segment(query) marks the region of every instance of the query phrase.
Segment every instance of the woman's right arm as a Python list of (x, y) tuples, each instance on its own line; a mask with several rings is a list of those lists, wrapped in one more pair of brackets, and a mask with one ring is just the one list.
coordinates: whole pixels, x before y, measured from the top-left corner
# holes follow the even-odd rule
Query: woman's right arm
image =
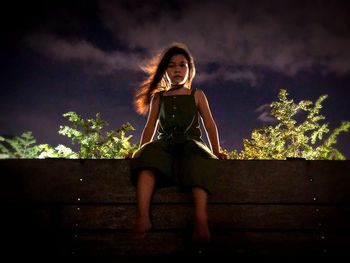
[(151, 99), (148, 117), (144, 128), (141, 137), (140, 143), (140, 147), (149, 142), (152, 140), (156, 130), (157, 122), (158, 124), (158, 119), (160, 104), (160, 98), (159, 93), (156, 93)]

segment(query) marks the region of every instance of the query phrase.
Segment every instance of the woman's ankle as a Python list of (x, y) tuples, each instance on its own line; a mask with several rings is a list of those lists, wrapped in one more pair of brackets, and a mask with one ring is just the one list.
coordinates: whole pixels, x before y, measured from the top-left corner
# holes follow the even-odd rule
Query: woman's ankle
[(207, 219), (205, 218), (197, 218), (194, 220), (194, 224), (192, 238), (194, 242), (199, 242), (201, 243), (210, 241), (210, 232)]

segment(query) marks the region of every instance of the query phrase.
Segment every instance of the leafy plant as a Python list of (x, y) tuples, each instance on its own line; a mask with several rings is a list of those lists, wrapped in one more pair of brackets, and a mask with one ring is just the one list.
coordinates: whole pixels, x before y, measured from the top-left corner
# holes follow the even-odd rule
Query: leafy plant
[(84, 119), (71, 110), (62, 116), (67, 117), (72, 127), (68, 126), (60, 126), (59, 133), (72, 139), (72, 144), (79, 144), (80, 150), (77, 154), (77, 158), (90, 158), (94, 159), (107, 158), (125, 158), (129, 153), (137, 149), (137, 146), (129, 142), (132, 135), (126, 136), (126, 132), (136, 129), (129, 123), (123, 124), (118, 130), (114, 131), (103, 132), (103, 128), (109, 124), (103, 120), (98, 112), (95, 119)]
[(72, 149), (61, 144), (60, 144), (54, 148), (51, 145), (47, 144), (40, 144), (39, 146), (41, 150), (41, 152), (38, 157), (38, 158), (42, 159), (47, 158), (58, 158), (75, 159), (79, 158), (79, 154), (73, 151)]
[(0, 158), (37, 158), (38, 154), (41, 150), (39, 146), (34, 144), (36, 144), (36, 140), (33, 136), (31, 131), (26, 131), (20, 136), (16, 136), (12, 138), (8, 138), (2, 137), (0, 135)]
[[(327, 95), (321, 95), (315, 103), (305, 100), (295, 103), (292, 99), (288, 99), (288, 94), (285, 89), (281, 89), (278, 95), (279, 100), (271, 103), (271, 110), (270, 114), (275, 117), (278, 122), (275, 126), (266, 126), (252, 131), (251, 139), (243, 139), (243, 143), (244, 149), (239, 153), (236, 151), (229, 153), (229, 158), (236, 159), (275, 159), (298, 158), (304, 158), (310, 160), (342, 160), (346, 157), (333, 146), (337, 143), (337, 137), (340, 133), (349, 131), (350, 125), (350, 121), (345, 121), (341, 123), (340, 127), (334, 129), (330, 135), (325, 139), (322, 138), (330, 131), (328, 123), (320, 123), (326, 118), (319, 113), (322, 107), (322, 103), (327, 97)], [(299, 112), (305, 114), (306, 118), (302, 121), (296, 121), (296, 115), (300, 116)]]
[(55, 147), (48, 144), (35, 145), (36, 141), (31, 131), (24, 132), (20, 137), (8, 138), (0, 137), (0, 159), (9, 158), (82, 158), (101, 159), (105, 158), (112, 159), (119, 159), (127, 157), (130, 153), (137, 149), (138, 145), (130, 143), (130, 139), (132, 135), (126, 136), (126, 132), (136, 129), (129, 123), (123, 124), (119, 129), (106, 132), (102, 130), (109, 124), (103, 120), (98, 112), (95, 119), (84, 119), (72, 111), (62, 115), (67, 118), (71, 124), (70, 126), (60, 126), (59, 133), (72, 139), (72, 144), (78, 144), (80, 147), (78, 152), (74, 152), (71, 148), (61, 144)]

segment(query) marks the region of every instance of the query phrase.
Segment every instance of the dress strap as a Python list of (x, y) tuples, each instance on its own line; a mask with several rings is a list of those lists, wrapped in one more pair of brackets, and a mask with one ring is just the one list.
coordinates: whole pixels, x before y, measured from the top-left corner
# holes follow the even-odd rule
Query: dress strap
[(160, 100), (162, 100), (164, 96), (164, 94), (163, 96), (164, 91), (160, 91), (158, 92), (159, 94)]
[(195, 95), (194, 94), (197, 89), (196, 88), (192, 88), (191, 93), (191, 95)]

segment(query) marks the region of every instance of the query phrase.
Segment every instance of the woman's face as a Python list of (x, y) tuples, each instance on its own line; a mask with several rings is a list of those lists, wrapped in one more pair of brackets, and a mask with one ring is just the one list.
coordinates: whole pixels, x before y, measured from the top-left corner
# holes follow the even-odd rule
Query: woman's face
[(176, 55), (175, 55), (171, 58), (166, 70), (166, 75), (169, 81), (172, 85), (181, 85), (185, 84), (188, 78), (189, 71), (188, 62), (184, 55), (180, 54)]

